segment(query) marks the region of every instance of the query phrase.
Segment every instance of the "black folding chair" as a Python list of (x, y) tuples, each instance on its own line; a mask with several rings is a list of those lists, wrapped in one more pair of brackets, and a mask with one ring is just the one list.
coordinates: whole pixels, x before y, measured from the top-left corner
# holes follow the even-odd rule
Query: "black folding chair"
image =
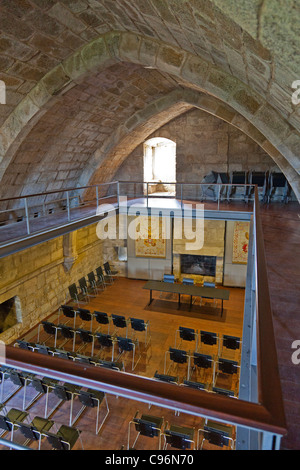
[(128, 334), (128, 326), (130, 322), (130, 320), (125, 318), (126, 317), (122, 315), (112, 314), (111, 316), (112, 322), (115, 327), (115, 333), (118, 329), (122, 328), (120, 329), (126, 328), (126, 338)]
[(107, 285), (112, 283), (111, 282), (109, 276), (105, 275), (101, 266), (100, 266), (96, 268), (97, 281), (103, 285), (105, 289), (106, 284)]
[(90, 331), (84, 329), (78, 328), (77, 330), (76, 328), (75, 334), (78, 335), (83, 343), (83, 344), (77, 351), (77, 352), (81, 351), (90, 344), (91, 346), (91, 356), (93, 356), (94, 352), (94, 343), (95, 335)]
[(83, 322), (89, 322), (90, 324), (90, 329), (92, 332), (93, 326), (93, 324), (94, 314), (89, 311), (91, 310), (81, 308), (77, 308), (76, 310), (76, 314), (78, 314), (80, 318)]
[(99, 324), (102, 325), (107, 325), (107, 333), (109, 333), (110, 325), (111, 318), (109, 317), (107, 313), (98, 311), (94, 311), (94, 317)]
[[(131, 318), (130, 317), (130, 322), (132, 330), (133, 330), (136, 332), (145, 332), (145, 338), (144, 342), (145, 344), (145, 348), (149, 343), (151, 338), (150, 331), (150, 325), (149, 321), (144, 321), (143, 319)], [(149, 329), (149, 333), (148, 335), (148, 331)], [(150, 337), (149, 338), (149, 339), (146, 338)]]
[(74, 353), (75, 348), (76, 330), (73, 328), (63, 324), (59, 324), (58, 327), (59, 330), (61, 334), (65, 340), (60, 346), (61, 349), (68, 341), (72, 340), (72, 350)]
[[(66, 318), (73, 319), (73, 328), (75, 328), (76, 318), (76, 310), (73, 306), (65, 305), (61, 305), (61, 306), (58, 311), (58, 319), (57, 321), (59, 324), (60, 320), (60, 315), (63, 314)], [(68, 321), (64, 323), (67, 324), (69, 320)]]
[[(193, 372), (196, 371), (196, 378), (197, 376), (197, 372), (200, 371), (200, 374), (201, 382), (208, 384), (214, 383), (215, 371), (215, 363), (211, 355), (208, 355), (200, 353), (194, 352), (193, 355)], [(191, 379), (192, 375), (191, 373), (191, 377), (188, 377)]]
[(168, 428), (170, 429), (165, 429), (162, 435), (163, 435), (164, 439), (164, 443), (163, 450), (167, 450), (168, 444), (172, 448), (183, 450), (192, 449), (190, 450), (195, 450), (195, 444), (194, 435), (195, 429), (182, 426), (172, 425)]
[(179, 385), (179, 377), (177, 376), (173, 376), (165, 374), (158, 373), (158, 371), (156, 371), (154, 375), (154, 378), (157, 380), (164, 381), (162, 382), (172, 383), (178, 385)]
[[(92, 390), (91, 388), (86, 391), (81, 390), (78, 395), (79, 400), (85, 407), (92, 408), (97, 408), (96, 419), (96, 434), (98, 434), (102, 427), (109, 413), (109, 409), (106, 395), (104, 392)], [(101, 407), (101, 403), (105, 403), (106, 408), (106, 412), (100, 424), (99, 423)], [(76, 421), (76, 417), (73, 423), (73, 425)]]
[(128, 352), (132, 352), (132, 365), (131, 370), (134, 370), (139, 361), (141, 357), (141, 355), (140, 354), (136, 362), (135, 360), (136, 358), (136, 348), (140, 346), (137, 340), (135, 340), (128, 338), (121, 337), (117, 336), (117, 342), (119, 350), (119, 355), (117, 359), (118, 361), (122, 354)]
[(104, 289), (103, 281), (98, 279), (99, 280), (97, 280), (93, 271), (92, 271), (87, 274), (87, 275), (91, 290), (92, 289), (97, 294)]
[[(158, 417), (150, 415), (142, 414), (140, 418), (137, 417), (139, 412), (137, 411), (133, 419), (129, 422), (128, 431), (128, 437), (127, 450), (134, 449), (136, 444), (139, 437), (143, 436), (151, 438), (158, 437), (158, 448), (160, 451), (161, 441), (162, 427), (164, 421), (162, 417)], [(132, 445), (130, 445), (131, 437), (131, 428), (134, 427), (137, 432), (137, 435)]]
[(81, 448), (83, 449), (82, 441), (80, 435), (81, 431), (75, 428), (66, 425), (62, 425), (59, 429), (57, 433), (46, 432), (42, 432), (42, 436), (46, 437), (48, 442), (49, 442), (54, 450), (58, 450), (62, 451), (67, 450), (71, 450), (74, 446), (79, 438), (81, 442)]
[(111, 359), (113, 362), (114, 358), (114, 345), (116, 341), (116, 338), (113, 336), (109, 334), (104, 334), (100, 332), (97, 332), (95, 335), (96, 339), (97, 339), (99, 344), (101, 348), (101, 350), (107, 348), (111, 348)]
[(40, 451), (42, 438), (42, 433), (50, 431), (50, 430), (54, 424), (54, 421), (39, 417), (35, 417), (31, 423), (29, 424), (20, 421), (16, 421), (16, 426), (25, 438), (27, 440), (21, 445), (27, 446), (33, 441), (38, 441), (38, 448)]
[(234, 444), (235, 442), (233, 438), (233, 430), (231, 426), (228, 426), (208, 420), (206, 424), (204, 425), (203, 429), (198, 429), (198, 443), (197, 447), (199, 448), (201, 433), (202, 435), (200, 450), (203, 450), (204, 448), (205, 441), (209, 442), (210, 446), (209, 448), (211, 449), (211, 445), (215, 446), (219, 448), (229, 447), (230, 449), (234, 449)]
[(43, 321), (39, 324), (38, 328), (37, 343), (40, 343), (40, 331), (42, 327), (44, 331), (44, 332), (48, 334), (49, 335), (48, 338), (42, 343), (45, 344), (48, 340), (50, 338), (54, 338), (54, 348), (56, 347), (57, 343), (57, 339), (58, 331), (60, 328), (55, 324), (51, 322), (47, 321)]
[[(198, 332), (196, 331), (192, 328), (190, 328), (179, 326), (179, 329), (176, 330), (175, 335), (175, 346), (173, 347), (180, 347), (182, 341), (186, 341), (190, 342), (195, 341), (195, 350), (197, 350), (198, 346)], [(178, 346), (177, 345), (177, 339), (179, 335), (180, 341), (180, 342)]]
[(106, 274), (112, 283), (116, 277), (118, 273), (118, 271), (116, 270), (112, 270), (110, 266), (109, 262), (105, 262), (103, 266)]
[(11, 408), (9, 412), (5, 415), (0, 415), (0, 435), (1, 439), (3, 437), (10, 432), (11, 432), (11, 437), (10, 439), (12, 443), (13, 439), (14, 431), (19, 428), (18, 427), (17, 422), (21, 422), (26, 421), (24, 420), (28, 418), (28, 413), (24, 411), (21, 411), (15, 408)]
[(75, 283), (72, 283), (68, 288), (70, 296), (73, 301), (77, 303), (78, 307), (80, 304), (81, 303), (87, 303), (88, 301), (86, 297), (86, 296), (79, 292)]
[(78, 280), (79, 285), (82, 295), (86, 297), (87, 301), (91, 301), (90, 300), (91, 297), (95, 297), (94, 292), (94, 290), (88, 287), (85, 277), (83, 277)]
[(167, 357), (169, 354), (169, 358), (171, 362), (172, 363), (178, 364), (176, 365), (182, 364), (187, 364), (187, 376), (189, 379), (190, 371), (190, 355), (187, 351), (174, 348), (170, 347), (168, 351), (165, 352), (164, 370), (164, 374), (167, 374), (171, 366), (171, 364), (170, 364), (168, 368), (167, 367)]

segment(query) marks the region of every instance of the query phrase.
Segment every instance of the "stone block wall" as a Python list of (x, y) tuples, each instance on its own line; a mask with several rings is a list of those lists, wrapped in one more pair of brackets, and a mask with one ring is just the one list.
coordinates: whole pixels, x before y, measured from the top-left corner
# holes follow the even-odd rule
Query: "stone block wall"
[[(204, 177), (212, 171), (224, 172), (248, 170), (263, 171), (279, 171), (278, 167), (267, 153), (261, 147), (245, 134), (233, 126), (203, 111), (195, 109), (187, 112), (171, 121), (152, 134), (148, 137), (164, 137), (176, 142), (176, 175), (177, 182), (198, 183), (202, 181)], [(114, 180), (143, 180), (143, 143), (132, 152), (121, 166), (114, 176)]]
[(115, 265), (122, 275), (125, 271), (124, 262), (118, 262), (117, 251), (113, 248), (117, 243), (112, 240), (99, 240), (96, 233), (96, 224), (81, 229), (71, 234), (60, 237), (9, 256), (0, 260), (0, 304), (15, 296), (18, 304), (18, 323), (0, 334), (0, 340), (10, 343), (36, 325), (58, 309), (60, 305), (69, 299), (68, 286), (75, 282), (78, 286), (78, 279), (91, 271), (108, 260)]

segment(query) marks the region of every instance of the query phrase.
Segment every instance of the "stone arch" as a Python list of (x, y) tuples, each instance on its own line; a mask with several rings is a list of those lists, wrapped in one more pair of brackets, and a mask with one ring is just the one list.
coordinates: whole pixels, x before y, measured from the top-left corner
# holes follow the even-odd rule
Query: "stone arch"
[(226, 72), (195, 55), (184, 50), (160, 41), (134, 33), (114, 31), (100, 36), (78, 50), (45, 75), (40, 81), (19, 104), (4, 123), (0, 130), (0, 167), (2, 176), (14, 153), (8, 150), (14, 145), (18, 144), (22, 136), (26, 135), (26, 126), (31, 125), (57, 97), (82, 80), (89, 72), (98, 68), (105, 68), (119, 61), (126, 61), (139, 64), (145, 67), (154, 67), (179, 79), (182, 84), (197, 91), (204, 91), (229, 105), (264, 135), (266, 151), (273, 157), (277, 158), (280, 167), (289, 180), (298, 198), (300, 197), (299, 178), (300, 161), (298, 156), (300, 148), (300, 135), (288, 122), (257, 93), (238, 79)]

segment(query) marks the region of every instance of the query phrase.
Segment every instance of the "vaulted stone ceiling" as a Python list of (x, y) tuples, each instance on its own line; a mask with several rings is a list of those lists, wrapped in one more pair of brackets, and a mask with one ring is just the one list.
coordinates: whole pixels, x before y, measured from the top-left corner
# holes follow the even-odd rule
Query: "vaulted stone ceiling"
[[(299, 0), (241, 0), (237, 2), (229, 0), (134, 0), (61, 0), (2, 0), (0, 6), (0, 79), (6, 83), (7, 103), (0, 106), (0, 158), (1, 196), (10, 196), (61, 187), (62, 183), (76, 185), (108, 179), (125, 158), (124, 143), (136, 145), (161, 125), (193, 106), (200, 107), (237, 126), (257, 141), (272, 157), (287, 176), (295, 191), (299, 196), (300, 107), (292, 103), (292, 83), (300, 78), (299, 39)], [(108, 168), (112, 159), (114, 168)]]

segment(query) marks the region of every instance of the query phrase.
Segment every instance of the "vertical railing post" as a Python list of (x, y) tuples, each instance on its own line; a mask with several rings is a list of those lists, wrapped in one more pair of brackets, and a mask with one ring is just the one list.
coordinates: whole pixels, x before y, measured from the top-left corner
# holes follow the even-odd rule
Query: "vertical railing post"
[(117, 205), (119, 209), (120, 201), (120, 185), (118, 180), (117, 185)]
[(71, 220), (70, 215), (70, 204), (69, 193), (67, 190), (66, 194), (67, 198), (67, 205), (68, 221), (70, 221)]
[(24, 199), (25, 212), (26, 222), (27, 230), (27, 234), (30, 234), (30, 230), (29, 215), (27, 200), (26, 196)]
[(181, 182), (180, 186), (181, 194), (181, 211), (183, 207), (183, 185)]
[(221, 184), (219, 184), (218, 187), (218, 212), (220, 209), (220, 196), (221, 188)]
[(148, 202), (149, 188), (148, 187), (149, 183), (148, 182), (146, 183), (147, 187), (147, 209), (148, 207)]

